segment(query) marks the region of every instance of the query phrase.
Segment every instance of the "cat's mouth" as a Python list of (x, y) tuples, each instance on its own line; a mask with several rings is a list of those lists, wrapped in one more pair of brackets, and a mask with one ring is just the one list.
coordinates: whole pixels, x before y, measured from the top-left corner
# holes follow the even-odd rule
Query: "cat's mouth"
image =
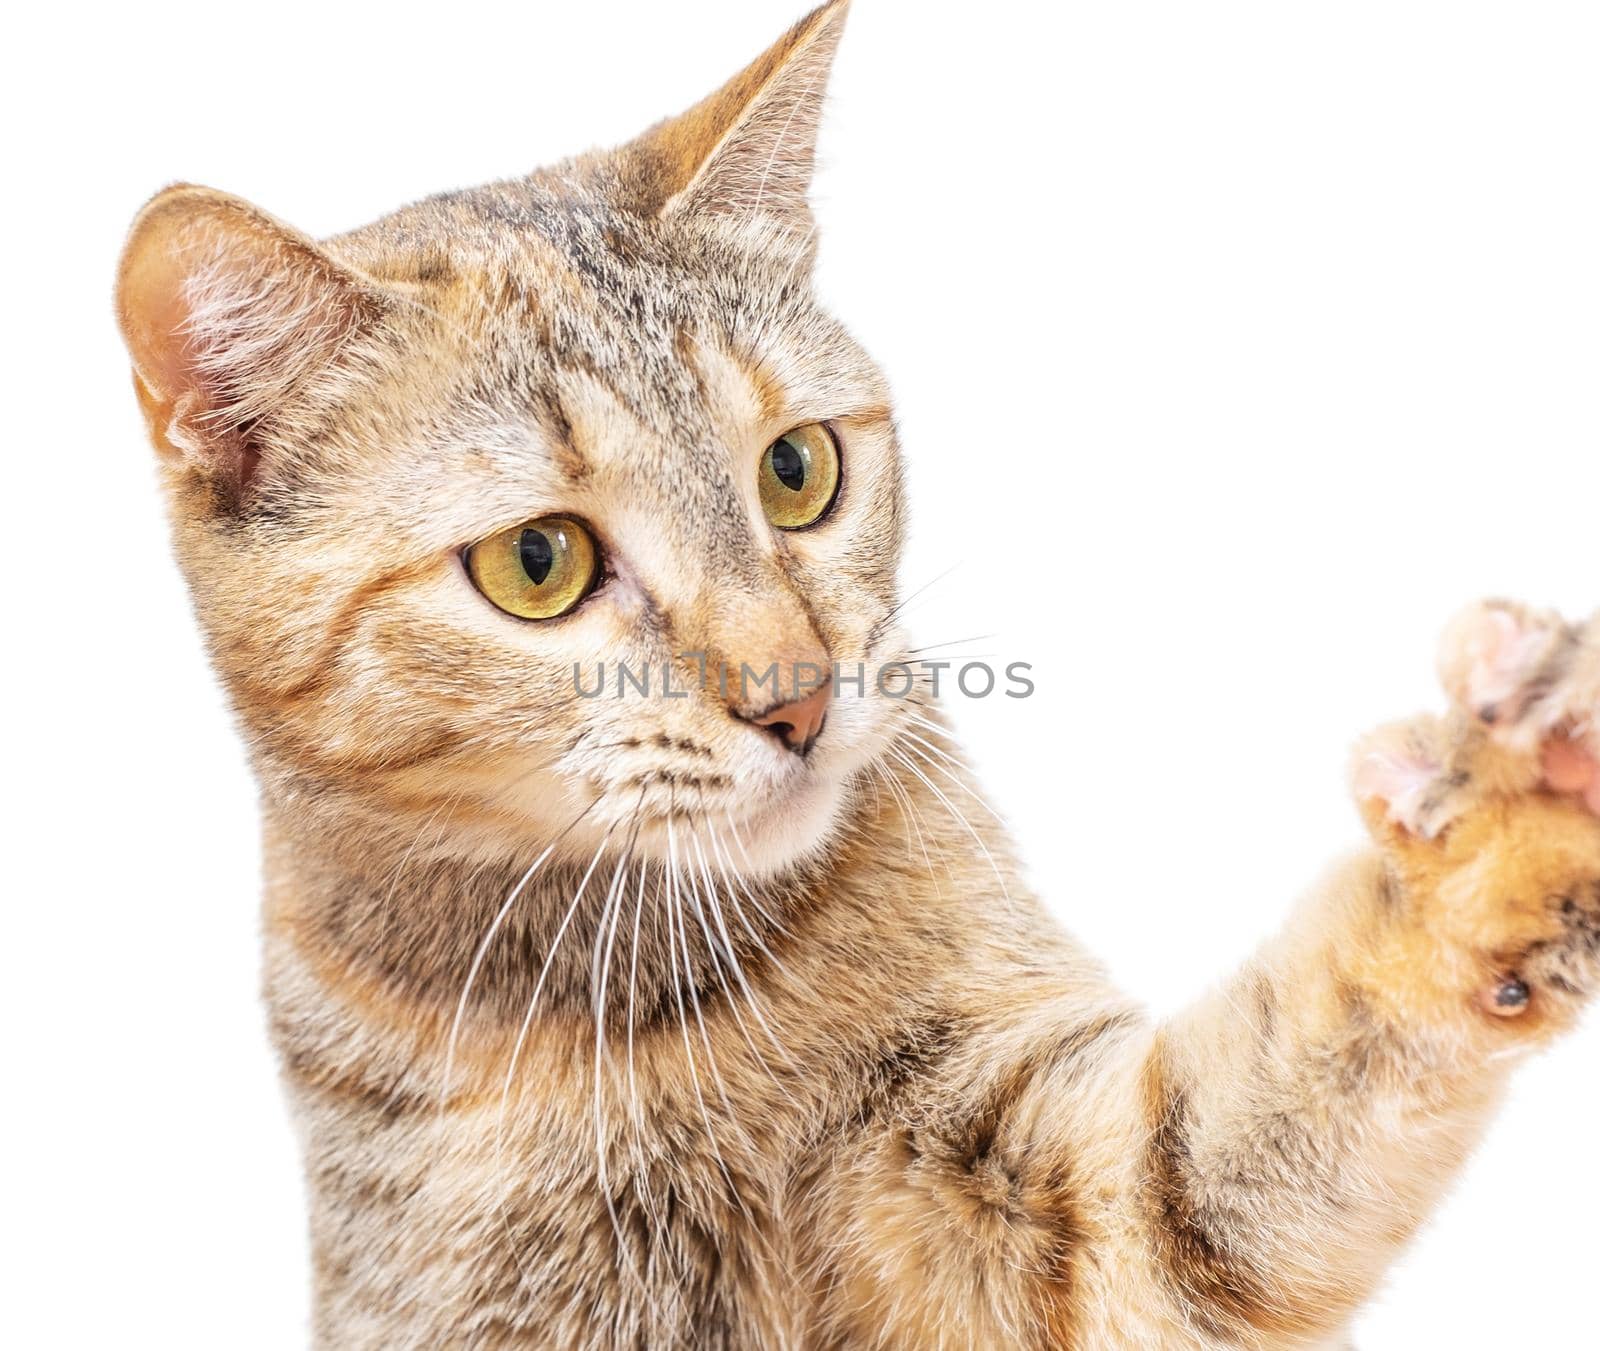
[(777, 873), (827, 846), (853, 762), (844, 718), (830, 712), (827, 726), (814, 729), (804, 756), (777, 744), (747, 747), (735, 763), (719, 763), (709, 756), (681, 750), (688, 743), (674, 743), (683, 760), (589, 779), (589, 792), (608, 828), (619, 832), (626, 848), (638, 855), (671, 864), (727, 869), (744, 875)]
[(659, 767), (628, 774), (608, 785), (596, 784), (595, 789), (619, 805), (624, 812), (647, 825), (715, 819), (738, 825), (757, 824), (773, 813), (781, 814), (791, 799), (815, 781), (826, 778), (820, 755), (813, 757), (774, 756), (771, 763), (753, 770), (748, 766), (721, 768), (697, 765)]
[(840, 794), (833, 778), (799, 770), (789, 775), (787, 784), (758, 791), (740, 788), (730, 779), (720, 786), (680, 775), (671, 782), (658, 782), (642, 794), (635, 790), (631, 807), (624, 807), (627, 848), (634, 853), (678, 868), (751, 877), (779, 873), (827, 845)]
[(813, 703), (792, 699), (768, 710), (721, 719), (684, 706), (681, 718), (622, 728), (600, 719), (570, 745), (554, 767), (570, 787), (568, 797), (574, 808), (593, 807), (589, 825), (610, 833), (611, 847), (657, 863), (695, 859), (698, 850), (713, 871), (719, 862), (743, 874), (774, 874), (827, 849), (857, 785), (885, 750), (898, 724), (887, 701), (824, 687)]

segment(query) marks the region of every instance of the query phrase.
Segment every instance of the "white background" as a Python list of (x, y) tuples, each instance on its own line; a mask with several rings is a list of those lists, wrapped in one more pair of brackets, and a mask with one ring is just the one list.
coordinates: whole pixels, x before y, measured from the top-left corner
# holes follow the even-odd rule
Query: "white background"
[[(915, 588), (979, 548), (1009, 555), (1001, 591), (947, 577), (912, 607), (920, 637), (1037, 665), (1038, 697), (958, 709), (967, 741), (1053, 906), (1152, 1005), (1175, 1008), (1244, 957), (1329, 857), (1359, 838), (1342, 786), (1345, 746), (1364, 727), (1431, 702), (1433, 634), (1466, 598), (1503, 591), (1586, 611), (1599, 604), (1600, 36), (1592, 4), (1396, 0), (1334, 4), (858, 0), (837, 72), (818, 188), (824, 292), (884, 362), (898, 391), (916, 516), (905, 584)], [(583, 5), (194, 5), (155, 0), (99, 14), (13, 15), (6, 98), (11, 160), (5, 307), (8, 521), (5, 979), (7, 1185), (1, 1341), (15, 1347), (291, 1348), (302, 1343), (306, 1301), (299, 1173), (257, 1007), (255, 805), (237, 741), (191, 626), (110, 312), (112, 266), (128, 218), (164, 182), (183, 177), (242, 193), (315, 234), (347, 228), (429, 191), (515, 173), (591, 143), (619, 140), (707, 92), (797, 17), (797, 0), (599, 0)], [(1593, 1024), (1531, 1069), (1460, 1189), (1359, 1326), (1365, 1349), (1594, 1344), (1600, 1028)]]

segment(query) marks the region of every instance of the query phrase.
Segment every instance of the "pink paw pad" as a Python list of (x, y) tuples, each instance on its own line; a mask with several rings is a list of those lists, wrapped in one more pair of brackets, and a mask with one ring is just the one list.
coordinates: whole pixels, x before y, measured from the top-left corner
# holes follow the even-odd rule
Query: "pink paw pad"
[(1570, 740), (1558, 739), (1548, 742), (1543, 751), (1542, 761), (1545, 778), (1550, 787), (1558, 792), (1571, 793), (1585, 792), (1594, 787), (1600, 768), (1588, 753)]

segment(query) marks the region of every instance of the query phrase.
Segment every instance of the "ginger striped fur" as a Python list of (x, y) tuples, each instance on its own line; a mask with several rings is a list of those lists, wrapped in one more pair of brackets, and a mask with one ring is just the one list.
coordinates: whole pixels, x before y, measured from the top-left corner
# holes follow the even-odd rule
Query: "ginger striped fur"
[[(306, 1161), (315, 1280), (313, 1342), (320, 1348), (1276, 1348), (1334, 1346), (1479, 1139), (1517, 1063), (1570, 1026), (1600, 979), (1600, 631), (1503, 601), (1472, 608), (1448, 630), (1441, 668), (1452, 712), (1379, 731), (1358, 747), (1353, 782), (1372, 846), (1331, 870), (1243, 971), (1192, 1010), (1160, 1023), (1123, 995), (1028, 890), (1003, 829), (989, 814), (922, 674), (910, 699), (837, 686), (816, 745), (801, 757), (692, 675), (685, 651), (718, 664), (916, 662), (895, 581), (906, 510), (892, 400), (880, 369), (812, 294), (814, 227), (806, 199), (824, 85), (847, 3), (814, 11), (716, 95), (630, 143), (497, 184), (438, 196), (321, 243), (228, 194), (181, 185), (156, 196), (133, 224), (116, 299), (197, 614), (260, 777), (265, 838), (266, 1003)], [(571, 615), (533, 623), (496, 611), (467, 579), (462, 550), (548, 512), (586, 521), (606, 561), (603, 581)], [(778, 532), (762, 518), (755, 468), (773, 439), (812, 422), (830, 427), (844, 465), (836, 502), (814, 528)], [(683, 669), (687, 699), (578, 699), (571, 669), (616, 660)]]

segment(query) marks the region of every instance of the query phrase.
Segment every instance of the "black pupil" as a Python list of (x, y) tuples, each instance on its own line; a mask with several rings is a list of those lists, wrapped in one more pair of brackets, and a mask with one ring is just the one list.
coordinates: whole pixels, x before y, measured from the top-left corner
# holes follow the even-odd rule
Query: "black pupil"
[(785, 438), (774, 444), (771, 453), (772, 467), (777, 478), (789, 489), (797, 492), (801, 490), (805, 481), (805, 463), (802, 454)]
[(527, 529), (522, 532), (519, 543), (520, 562), (528, 578), (536, 585), (542, 584), (550, 573), (554, 560), (554, 548), (549, 538), (539, 530)]

